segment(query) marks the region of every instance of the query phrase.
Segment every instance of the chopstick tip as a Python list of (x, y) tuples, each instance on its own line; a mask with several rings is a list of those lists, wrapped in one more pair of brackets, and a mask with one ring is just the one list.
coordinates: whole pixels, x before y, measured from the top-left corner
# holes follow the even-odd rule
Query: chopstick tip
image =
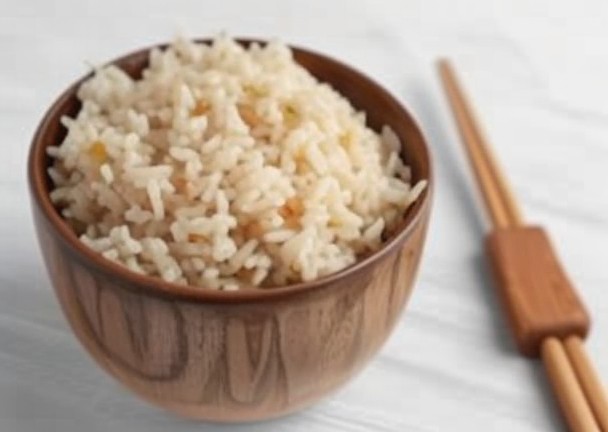
[(450, 70), (451, 68), (451, 63), (448, 57), (439, 57), (436, 62), (437, 67), (440, 72), (444, 73)]

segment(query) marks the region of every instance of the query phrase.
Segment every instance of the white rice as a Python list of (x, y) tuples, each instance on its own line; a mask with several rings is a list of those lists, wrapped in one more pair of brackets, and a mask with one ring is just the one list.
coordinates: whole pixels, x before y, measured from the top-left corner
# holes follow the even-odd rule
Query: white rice
[(50, 196), (81, 237), (82, 242), (104, 256), (136, 272), (158, 276), (168, 281), (214, 289), (236, 290), (244, 286), (274, 286), (310, 280), (335, 272), (355, 262), (360, 256), (377, 249), (425, 187), (425, 180), (411, 186), (411, 173), (400, 157), (401, 144), (395, 133), (386, 126), (380, 135), (365, 126), (365, 114), (356, 112), (347, 100), (326, 84), (321, 83), (293, 61), (289, 48), (277, 42), (244, 48), (227, 37), (217, 37), (210, 46), (179, 39), (164, 51), (153, 49), (150, 54), (150, 64), (140, 80), (134, 80), (113, 65), (99, 69), (77, 91), (83, 107), (76, 118), (61, 119), (69, 133), (59, 147), (51, 147), (47, 153), (56, 160), (48, 172), (55, 186)]

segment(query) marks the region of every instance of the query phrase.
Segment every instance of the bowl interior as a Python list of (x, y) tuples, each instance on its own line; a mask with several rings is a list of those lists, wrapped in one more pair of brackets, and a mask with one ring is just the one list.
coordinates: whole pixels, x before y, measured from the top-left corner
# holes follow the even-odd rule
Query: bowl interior
[[(192, 300), (217, 301), (247, 301), (265, 298), (279, 298), (284, 294), (324, 287), (348, 273), (358, 271), (373, 264), (375, 260), (399, 246), (408, 235), (413, 225), (420, 222), (422, 209), (430, 204), (433, 185), (431, 160), (425, 140), (414, 118), (401, 104), (382, 87), (361, 73), (342, 63), (326, 56), (304, 49), (292, 46), (295, 60), (321, 81), (326, 82), (343, 95), (358, 109), (365, 112), (368, 125), (378, 132), (385, 125), (390, 126), (399, 137), (403, 146), (401, 157), (412, 169), (413, 183), (424, 178), (430, 183), (418, 199), (407, 211), (397, 229), (378, 251), (360, 259), (354, 264), (340, 271), (312, 281), (267, 289), (244, 290), (228, 292), (209, 290), (166, 282), (159, 278), (136, 274), (119, 265), (103, 258), (80, 242), (74, 232), (52, 204), (48, 196), (53, 184), (46, 172), (52, 161), (46, 154), (46, 147), (60, 144), (67, 132), (60, 122), (62, 115), (75, 116), (81, 107), (75, 93), (79, 86), (90, 74), (75, 83), (62, 94), (46, 113), (35, 134), (30, 151), (28, 170), (30, 188), (34, 202), (41, 208), (43, 215), (57, 233), (73, 257), (98, 270), (124, 280), (126, 288), (150, 290), (163, 296), (176, 296)], [(147, 66), (150, 47), (119, 58), (111, 62), (117, 65), (134, 78), (139, 78), (143, 69)], [(239, 43), (247, 45), (253, 42), (265, 42), (248, 39), (238, 39)], [(165, 44), (158, 46), (164, 48)]]

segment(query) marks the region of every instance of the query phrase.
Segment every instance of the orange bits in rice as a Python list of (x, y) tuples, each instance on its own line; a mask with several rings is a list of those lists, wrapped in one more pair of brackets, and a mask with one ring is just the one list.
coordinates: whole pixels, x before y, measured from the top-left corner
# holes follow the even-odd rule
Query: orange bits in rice
[(300, 219), (304, 211), (304, 206), (301, 200), (297, 198), (293, 197), (286, 200), (286, 202), (283, 206), (279, 208), (278, 212), (280, 216), (284, 219), (286, 227), (292, 229), (296, 229), (300, 227)]
[(105, 144), (100, 141), (95, 141), (91, 146), (88, 151), (88, 153), (94, 161), (100, 164), (105, 162), (107, 160), (108, 156)]
[(204, 115), (208, 113), (211, 107), (210, 106), (206, 101), (202, 100), (198, 100), (193, 108), (190, 113), (191, 117), (196, 117)]
[(245, 225), (244, 230), (244, 235), (247, 239), (254, 238), (260, 238), (264, 234), (264, 230), (260, 223), (256, 221), (253, 221)]
[(195, 243), (202, 243), (207, 241), (207, 239), (205, 236), (198, 234), (194, 233), (190, 233), (189, 235), (188, 233), (188, 242)]
[(238, 109), (239, 115), (244, 122), (250, 127), (255, 127), (261, 124), (262, 120), (251, 106), (244, 104), (238, 104)]

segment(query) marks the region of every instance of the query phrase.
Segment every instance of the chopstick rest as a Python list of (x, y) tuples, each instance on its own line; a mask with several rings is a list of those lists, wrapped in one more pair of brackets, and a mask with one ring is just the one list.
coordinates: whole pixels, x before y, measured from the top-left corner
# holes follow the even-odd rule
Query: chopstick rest
[(521, 353), (534, 358), (539, 355), (542, 342), (549, 337), (556, 337), (560, 339), (575, 335), (584, 338), (588, 333), (590, 326), (590, 318), (588, 313), (559, 262), (547, 234), (542, 228), (533, 226), (518, 226), (493, 230), (486, 238), (486, 246), (492, 266), (494, 278), (517, 346)]

